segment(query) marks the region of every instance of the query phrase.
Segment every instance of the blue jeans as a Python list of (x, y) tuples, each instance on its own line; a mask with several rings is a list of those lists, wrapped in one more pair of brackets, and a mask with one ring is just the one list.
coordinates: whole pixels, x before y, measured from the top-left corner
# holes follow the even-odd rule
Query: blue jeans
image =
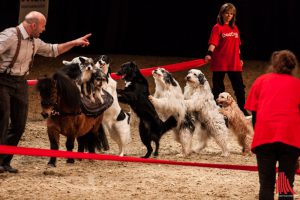
[[(277, 142), (275, 143), (267, 144), (259, 146), (255, 148), (255, 152), (257, 160), (260, 187), (259, 194), (259, 200), (274, 200), (274, 192), (276, 180), (276, 164), (278, 160), (278, 170), (279, 173), (283, 172), (287, 179), (292, 189), (293, 188), (294, 178), (295, 178), (296, 166), (300, 153), (300, 149), (281, 143)], [(279, 191), (279, 199), (283, 199), (287, 200), (290, 199), (294, 199), (291, 191), (286, 194)]]

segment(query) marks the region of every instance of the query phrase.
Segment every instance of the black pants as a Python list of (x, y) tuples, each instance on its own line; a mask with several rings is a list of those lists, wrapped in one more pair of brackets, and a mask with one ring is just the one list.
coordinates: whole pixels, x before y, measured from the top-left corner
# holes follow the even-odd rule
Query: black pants
[[(293, 188), (294, 178), (295, 178), (296, 166), (300, 153), (300, 149), (281, 143), (271, 143), (273, 144), (268, 144), (257, 147), (255, 150), (257, 161), (259, 176), (260, 187), (259, 194), (259, 200), (274, 200), (274, 192), (276, 180), (276, 166), (277, 160), (279, 164), (278, 167), (279, 174), (283, 172), (287, 179), (292, 189)], [(279, 191), (279, 199), (284, 199), (286, 200), (293, 199), (293, 196), (291, 192), (285, 194), (281, 191)]]
[[(24, 78), (20, 77), (16, 77), (0, 74), (0, 144), (6, 145), (17, 146), (25, 129), (28, 111), (28, 87), (27, 82)], [(0, 155), (0, 165), (9, 165), (13, 155)]]
[(227, 72), (223, 71), (219, 71), (217, 72), (213, 72), (212, 79), (212, 85), (213, 83), (212, 91), (215, 99), (217, 99), (219, 94), (225, 91), (225, 87), (224, 82), (225, 74), (227, 73), (233, 89), (237, 100), (237, 103), (239, 107), (244, 113), (245, 114), (247, 114), (247, 112), (244, 108), (245, 102), (245, 86), (243, 82), (242, 73), (241, 71), (229, 71)]

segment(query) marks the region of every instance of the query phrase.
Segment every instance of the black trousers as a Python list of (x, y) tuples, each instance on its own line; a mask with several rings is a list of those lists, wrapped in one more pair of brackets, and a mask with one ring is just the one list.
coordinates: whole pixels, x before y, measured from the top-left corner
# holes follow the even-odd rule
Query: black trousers
[[(260, 187), (259, 194), (259, 200), (274, 200), (274, 192), (276, 180), (276, 163), (279, 162), (278, 169), (278, 173), (284, 173), (292, 189), (295, 177), (296, 166), (300, 153), (300, 149), (278, 142), (279, 143), (266, 144), (255, 148), (255, 152), (257, 160)], [(279, 199), (283, 199), (287, 200), (294, 199), (291, 191), (286, 194), (279, 190)]]
[[(28, 111), (28, 88), (27, 81), (22, 77), (15, 77), (7, 75), (0, 74), (0, 144), (6, 145), (17, 146), (25, 129)], [(0, 157), (0, 165), (10, 165), (13, 155), (5, 155), (1, 154)]]
[(233, 89), (237, 100), (237, 103), (240, 109), (246, 114), (246, 110), (244, 109), (245, 101), (245, 87), (242, 76), (242, 72), (240, 71), (216, 71), (218, 72), (213, 72), (212, 79), (212, 85), (213, 83), (212, 91), (215, 99), (217, 99), (219, 94), (225, 91), (224, 79), (226, 74), (227, 73)]

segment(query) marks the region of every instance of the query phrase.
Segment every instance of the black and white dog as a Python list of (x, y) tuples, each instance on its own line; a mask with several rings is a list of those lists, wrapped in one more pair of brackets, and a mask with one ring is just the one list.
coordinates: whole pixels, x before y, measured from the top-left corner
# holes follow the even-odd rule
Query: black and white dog
[(95, 65), (96, 67), (101, 69), (105, 73), (107, 77), (107, 81), (102, 82), (102, 88), (112, 95), (114, 100), (112, 106), (108, 108), (108, 109), (104, 111), (103, 116), (102, 124), (104, 128), (106, 133), (108, 132), (113, 140), (118, 144), (119, 150), (119, 156), (123, 156), (126, 151), (126, 146), (131, 142), (130, 119), (130, 115), (122, 110), (119, 104), (117, 94), (117, 82), (111, 78), (110, 74), (111, 70), (110, 67), (111, 59), (106, 55), (101, 55)]
[(80, 57), (76, 57), (71, 61), (65, 61), (64, 59), (63, 64), (66, 66), (61, 70), (66, 74), (70, 77), (70, 78), (74, 80), (80, 91), (82, 95), (89, 97), (92, 102), (96, 102), (93, 96), (93, 82), (92, 78), (93, 74), (95, 71), (94, 62), (92, 58), (88, 58), (83, 56), (78, 56)]
[(182, 152), (184, 156), (189, 156), (192, 152), (192, 144), (193, 132), (195, 131), (195, 127), (194, 122), (196, 118), (193, 115), (193, 113), (188, 113), (186, 107), (182, 90), (179, 84), (175, 79), (170, 72), (162, 68), (158, 68), (154, 70), (153, 69), (152, 73), (155, 83), (155, 92), (153, 96), (149, 95), (149, 100), (152, 102), (158, 113), (160, 117), (164, 120), (173, 115), (177, 121), (177, 127), (173, 128), (172, 131), (174, 134), (175, 140), (182, 145)]
[(160, 139), (164, 133), (171, 129), (171, 128), (176, 127), (177, 123), (176, 119), (172, 116), (170, 117), (164, 122), (160, 119), (154, 107), (148, 98), (149, 94), (149, 88), (148, 83), (146, 79), (141, 73), (137, 65), (133, 62), (129, 62), (122, 64), (120, 69), (116, 74), (122, 76), (126, 84), (124, 89), (117, 89), (118, 97), (119, 101), (126, 104), (130, 105), (131, 109), (136, 113), (140, 120), (139, 125), (139, 129), (140, 137), (143, 143), (147, 147), (147, 152), (143, 158), (149, 158), (153, 151), (151, 144), (154, 140), (156, 147), (154, 152), (154, 156), (158, 156), (159, 145)]
[(188, 111), (193, 112), (197, 112), (199, 116), (199, 122), (201, 125), (201, 130), (197, 135), (198, 146), (195, 148), (195, 152), (199, 153), (202, 149), (206, 147), (208, 139), (211, 137), (215, 139), (216, 143), (221, 147), (222, 151), (222, 156), (229, 156), (229, 151), (227, 146), (228, 130), (225, 123), (224, 117), (219, 111), (220, 108), (217, 105), (213, 97), (208, 81), (205, 76), (200, 70), (196, 69), (191, 69), (186, 76), (186, 85), (184, 89), (184, 95), (185, 101)]

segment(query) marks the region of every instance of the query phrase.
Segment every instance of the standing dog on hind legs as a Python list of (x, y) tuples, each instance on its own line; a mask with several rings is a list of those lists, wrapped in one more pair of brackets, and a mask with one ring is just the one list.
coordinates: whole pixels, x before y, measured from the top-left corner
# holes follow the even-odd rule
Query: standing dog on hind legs
[(222, 150), (222, 156), (228, 156), (229, 152), (227, 146), (228, 130), (225, 123), (224, 116), (219, 112), (219, 108), (215, 101), (208, 82), (204, 75), (201, 71), (196, 69), (191, 69), (188, 73), (186, 77), (186, 85), (184, 89), (184, 95), (187, 108), (189, 112), (197, 111), (199, 116), (198, 117), (202, 129), (197, 135), (199, 142), (199, 146), (194, 150), (199, 153), (201, 149), (205, 148), (207, 141), (209, 137), (213, 137)]
[(243, 155), (250, 154), (251, 152), (251, 145), (253, 134), (253, 128), (250, 121), (246, 119), (243, 113), (238, 106), (236, 102), (230, 94), (226, 92), (221, 92), (223, 93), (220, 93), (216, 101), (221, 108), (220, 109), (220, 113), (227, 117), (228, 121), (229, 129), (231, 129), (233, 133), (237, 136), (239, 145), (243, 148), (242, 149)]
[[(113, 96), (114, 101), (111, 107), (104, 111), (103, 116), (102, 124), (104, 129), (103, 131), (110, 134), (111, 138), (118, 144), (119, 150), (119, 156), (123, 156), (126, 151), (126, 146), (131, 142), (130, 121), (130, 115), (122, 110), (119, 104), (116, 90), (117, 88), (117, 82), (111, 78), (110, 74), (111, 70), (110, 67), (111, 59), (105, 55), (101, 55), (99, 59), (95, 64), (96, 68), (100, 68), (105, 75), (106, 73), (107, 79), (100, 84), (102, 87), (104, 89)], [(95, 79), (95, 89), (99, 83)]]
[(136, 113), (140, 120), (139, 125), (139, 132), (141, 139), (143, 143), (147, 149), (147, 153), (142, 157), (146, 158), (150, 157), (153, 151), (151, 144), (154, 140), (156, 147), (154, 152), (154, 156), (158, 156), (159, 145), (160, 139), (164, 133), (177, 125), (176, 119), (172, 116), (170, 117), (164, 122), (160, 119), (154, 107), (148, 98), (149, 94), (149, 88), (148, 83), (146, 79), (141, 73), (137, 66), (134, 62), (127, 62), (122, 65), (120, 70), (116, 74), (122, 76), (126, 84), (124, 89), (117, 89), (118, 96), (118, 100), (123, 103), (130, 105), (131, 109)]
[(160, 117), (164, 120), (172, 115), (176, 118), (177, 122), (177, 126), (172, 129), (176, 141), (180, 143), (182, 147), (182, 152), (184, 156), (188, 156), (191, 154), (193, 133), (195, 129), (192, 114), (187, 112), (184, 100), (184, 96), (179, 84), (172, 75), (166, 70), (162, 68), (158, 68), (154, 70), (153, 69), (152, 73), (155, 83), (155, 92), (153, 96), (149, 95), (149, 100), (151, 101), (158, 113)]

